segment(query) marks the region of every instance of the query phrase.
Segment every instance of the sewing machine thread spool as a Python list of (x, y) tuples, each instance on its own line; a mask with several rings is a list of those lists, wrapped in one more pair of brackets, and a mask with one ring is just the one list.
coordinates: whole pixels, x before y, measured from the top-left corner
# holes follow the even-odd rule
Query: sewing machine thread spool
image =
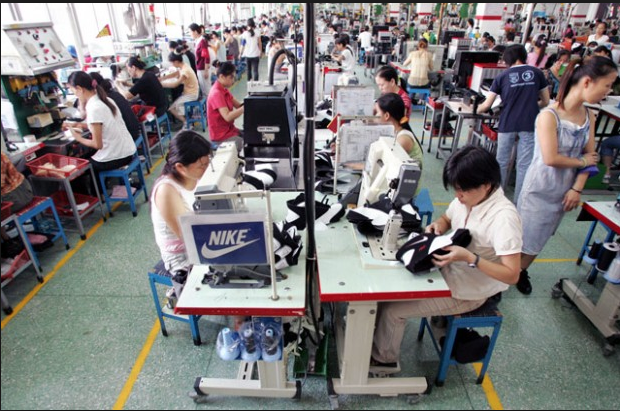
[(244, 361), (251, 362), (259, 360), (261, 355), (261, 351), (259, 345), (257, 344), (256, 337), (253, 327), (251, 323), (246, 323), (241, 333), (242, 347), (241, 353), (241, 357)]
[(280, 340), (280, 336), (279, 332), (271, 327), (267, 327), (264, 331), (261, 339), (262, 353), (262, 359), (265, 361), (276, 361), (280, 360), (281, 356)]
[(597, 260), (598, 257), (602, 248), (602, 243), (600, 240), (596, 240), (592, 245), (590, 250), (588, 254), (589, 259)]
[(226, 361), (234, 360), (238, 358), (240, 353), (239, 342), (239, 334), (227, 327), (224, 327), (220, 332), (218, 336), (217, 345), (217, 351), (220, 358)]
[(620, 256), (617, 256), (612, 262), (606, 273), (605, 278), (609, 281), (615, 283), (620, 283)]
[(598, 263), (596, 267), (598, 271), (604, 272), (608, 270), (612, 262), (616, 257), (618, 255), (618, 251), (620, 251), (620, 244), (613, 242), (603, 244), (603, 249), (598, 260)]

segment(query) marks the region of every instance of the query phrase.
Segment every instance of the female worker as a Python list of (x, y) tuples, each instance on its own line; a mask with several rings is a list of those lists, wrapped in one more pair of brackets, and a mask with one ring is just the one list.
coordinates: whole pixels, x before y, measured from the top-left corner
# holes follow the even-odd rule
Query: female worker
[(124, 83), (117, 79), (116, 83), (121, 93), (129, 100), (133, 99), (138, 95), (145, 105), (155, 107), (157, 116), (163, 116), (168, 108), (168, 102), (164, 90), (155, 74), (145, 69), (146, 65), (139, 57), (133, 56), (128, 59), (126, 66), (131, 77), (135, 81), (132, 87), (127, 89)]
[(77, 71), (70, 75), (68, 81), (69, 90), (84, 104), (86, 112), (86, 126), (91, 134), (91, 138), (83, 138), (81, 130), (71, 127), (72, 135), (78, 143), (97, 150), (95, 154), (91, 157), (90, 161), (96, 173), (100, 171), (116, 169), (130, 163), (136, 152), (136, 148), (133, 139), (124, 122), (119, 109), (113, 101), (109, 99), (101, 86), (88, 74), (82, 71)]

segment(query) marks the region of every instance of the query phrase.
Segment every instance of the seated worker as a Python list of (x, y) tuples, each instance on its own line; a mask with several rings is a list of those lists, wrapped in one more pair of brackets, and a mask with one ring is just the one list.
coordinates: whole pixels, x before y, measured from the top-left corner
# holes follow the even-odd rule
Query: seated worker
[(207, 100), (207, 119), (210, 141), (220, 143), (226, 141), (230, 141), (235, 142), (240, 153), (243, 149), (243, 132), (235, 127), (234, 121), (244, 113), (243, 103), (236, 99), (229, 90), (235, 82), (236, 76), (236, 67), (230, 62), (219, 63), (217, 70), (217, 79), (212, 87)]
[(375, 107), (375, 111), (382, 121), (393, 125), (395, 130), (395, 137), (398, 142), (412, 159), (422, 168), (423, 158), (423, 150), (421, 145), (415, 136), (408, 122), (408, 118), (405, 114), (405, 105), (401, 97), (395, 93), (384, 93), (376, 100)]
[[(6, 154), (2, 151), (1, 156), (1, 166), (0, 170), (1, 182), (1, 196), (3, 202), (9, 202), (13, 203), (11, 207), (11, 212), (15, 213), (21, 210), (29, 204), (33, 198), (33, 192), (32, 187), (28, 179), (20, 172), (17, 169)], [(3, 241), (10, 239), (3, 226), (1, 229), (1, 237)]]
[(141, 136), (142, 128), (138, 118), (132, 109), (131, 105), (119, 92), (114, 89), (110, 80), (103, 78), (97, 71), (89, 74), (105, 92), (107, 96), (115, 102), (121, 113), (124, 122), (127, 129), (130, 133), (134, 141), (135, 141)]
[(452, 187), (455, 191), (455, 198), (441, 217), (426, 227), (426, 232), (441, 235), (460, 228), (468, 228), (473, 239), (467, 248), (452, 245), (444, 248), (448, 253), (444, 255), (436, 255), (433, 260), (451, 290), (451, 297), (379, 303), (371, 357), (371, 372), (395, 373), (400, 371), (399, 356), (408, 318), (452, 315), (470, 312), (482, 306), (487, 300), (508, 289), (510, 284), (515, 284), (519, 278), (522, 237), (521, 221), (515, 206), (505, 196), (500, 184), (499, 164), (489, 152), (478, 146), (468, 145), (456, 151), (447, 161), (443, 170), (444, 188)]
[(198, 100), (200, 91), (198, 80), (196, 75), (189, 65), (184, 62), (182, 53), (178, 54), (175, 52), (169, 54), (168, 59), (177, 70), (174, 75), (175, 80), (167, 80), (159, 79), (164, 88), (175, 88), (183, 84), (183, 92), (171, 105), (169, 109), (170, 113), (183, 124), (185, 125), (185, 112), (184, 103)]
[(355, 76), (355, 59), (353, 51), (348, 42), (348, 37), (339, 36), (335, 41), (334, 51), (332, 54), (332, 59), (340, 63), (342, 72), (338, 80), (338, 85), (349, 85), (349, 79)]
[(375, 81), (379, 89), (382, 94), (389, 93), (395, 93), (399, 95), (403, 101), (406, 109), (405, 116), (409, 118), (411, 114), (411, 100), (407, 92), (400, 87), (401, 81), (396, 70), (390, 66), (383, 66), (376, 72)]
[(68, 81), (69, 89), (84, 105), (86, 112), (86, 124), (82, 123), (80, 127), (86, 126), (91, 131), (91, 138), (84, 138), (80, 130), (72, 124), (72, 135), (78, 143), (97, 150), (94, 155), (90, 158), (90, 162), (96, 174), (100, 171), (116, 169), (128, 164), (131, 162), (136, 152), (136, 147), (131, 135), (127, 129), (120, 112), (113, 100), (109, 99), (101, 86), (88, 74), (82, 71), (77, 71), (70, 75)]
[(559, 87), (561, 77), (566, 69), (570, 60), (571, 54), (570, 50), (560, 50), (557, 55), (557, 58), (555, 62), (549, 70), (549, 76), (551, 80), (552, 85), (552, 89), (551, 94), (554, 98), (557, 94)]
[(408, 86), (419, 88), (420, 87), (430, 87), (430, 82), (428, 73), (433, 70), (433, 54), (428, 51), (428, 41), (422, 37), (418, 43), (418, 50), (411, 51), (403, 63), (404, 66), (409, 66), (410, 71), (408, 80), (407, 81)]
[(155, 239), (165, 268), (173, 275), (172, 279), (174, 287), (168, 294), (169, 298), (180, 296), (183, 286), (192, 266), (189, 262), (179, 223), (178, 216), (193, 211), (194, 191), (198, 182), (208, 167), (212, 151), (210, 142), (195, 131), (185, 130), (176, 134), (170, 142), (168, 153), (165, 158), (162, 174), (154, 183), (151, 194), (151, 219), (153, 224)]
[(609, 184), (611, 176), (610, 172), (614, 155), (614, 151), (618, 152), (620, 149), (620, 135), (608, 137), (602, 141), (601, 146), (601, 150), (600, 154), (605, 168), (605, 173), (601, 181), (605, 184)]
[(144, 105), (156, 107), (156, 115), (159, 117), (166, 113), (168, 106), (168, 100), (161, 84), (154, 73), (145, 70), (146, 64), (138, 57), (132, 56), (128, 60), (126, 64), (127, 69), (132, 79), (134, 79), (134, 84), (128, 89), (123, 81), (117, 79), (116, 84), (120, 91), (126, 99), (131, 100), (138, 96)]

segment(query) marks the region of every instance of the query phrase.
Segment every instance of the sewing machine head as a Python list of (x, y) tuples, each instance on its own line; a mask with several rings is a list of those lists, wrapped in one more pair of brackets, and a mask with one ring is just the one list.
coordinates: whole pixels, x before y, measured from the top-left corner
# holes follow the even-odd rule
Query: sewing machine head
[(217, 150), (211, 161), (209, 166), (198, 183), (195, 192), (195, 199), (194, 208), (197, 213), (206, 212), (216, 210), (229, 210), (234, 209), (234, 204), (229, 200), (217, 200), (209, 199), (209, 194), (222, 193), (227, 193), (237, 191), (240, 183), (241, 174), (244, 163), (239, 157), (235, 143), (222, 143)]
[(361, 207), (368, 203), (373, 203), (377, 201), (380, 195), (388, 192), (394, 206), (397, 209), (410, 202), (416, 192), (421, 172), (419, 165), (411, 159), (401, 146), (397, 143), (395, 138), (387, 137), (381, 137), (371, 144), (363, 173), (360, 193), (357, 206)]

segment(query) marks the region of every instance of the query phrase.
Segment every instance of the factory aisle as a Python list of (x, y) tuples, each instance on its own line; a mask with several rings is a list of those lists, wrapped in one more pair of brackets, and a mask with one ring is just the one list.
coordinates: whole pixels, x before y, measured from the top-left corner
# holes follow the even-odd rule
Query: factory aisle
[[(40, 254), (46, 282), (39, 285), (32, 270), (24, 272), (4, 289), (16, 312), (9, 317), (2, 313), (1, 409), (330, 409), (325, 376), (309, 375), (302, 379), (302, 391), (300, 400), (211, 396), (205, 404), (196, 404), (187, 396), (197, 377), (236, 378), (238, 363), (222, 361), (215, 352), (215, 339), (218, 331), (230, 322), (229, 318), (212, 316), (202, 318), (199, 323), (202, 345), (194, 347), (187, 324), (167, 320), (168, 337), (163, 337), (157, 321), (146, 273), (159, 259), (149, 214), (151, 207), (140, 199), (138, 215), (134, 219), (128, 206), (122, 204), (105, 223), (93, 215), (84, 222), (89, 236), (82, 242), (75, 230), (69, 233), (71, 248), (68, 252), (59, 242)], [(620, 375), (620, 348), (608, 358), (602, 355), (603, 338), (585, 316), (565, 299), (551, 299), (551, 287), (561, 278), (570, 278), (595, 301), (606, 280), (599, 277), (593, 287), (585, 281), (588, 264), (574, 265), (590, 222), (576, 222), (578, 210), (567, 214), (560, 228), (530, 270), (533, 286), (533, 294), (525, 297), (513, 287), (504, 294), (500, 308), (505, 318), (484, 385), (476, 385), (476, 364), (451, 366), (444, 387), (435, 388), (417, 404), (411, 405), (404, 396), (390, 397), (343, 395), (338, 400), (343, 409), (618, 409), (618, 382)], [(416, 339), (419, 320), (411, 319), (405, 338), (400, 376), (426, 376), (433, 381), (438, 367), (438, 359), (428, 336), (420, 343)], [(437, 219), (454, 196), (444, 189), (441, 182), (442, 160), (436, 160), (434, 149), (424, 157), (424, 186), (429, 188)], [(156, 158), (154, 169), (147, 179), (149, 190), (162, 168), (162, 160)], [(422, 116), (417, 111), (410, 122), (417, 136), (421, 136)], [(231, 91), (239, 98), (246, 95), (245, 76)], [(584, 195), (584, 200), (614, 200), (613, 195)], [(358, 65), (357, 71), (363, 84), (374, 84)], [(265, 58), (261, 62), (261, 79), (267, 79)], [(604, 231), (598, 229), (594, 238), (603, 239)]]

